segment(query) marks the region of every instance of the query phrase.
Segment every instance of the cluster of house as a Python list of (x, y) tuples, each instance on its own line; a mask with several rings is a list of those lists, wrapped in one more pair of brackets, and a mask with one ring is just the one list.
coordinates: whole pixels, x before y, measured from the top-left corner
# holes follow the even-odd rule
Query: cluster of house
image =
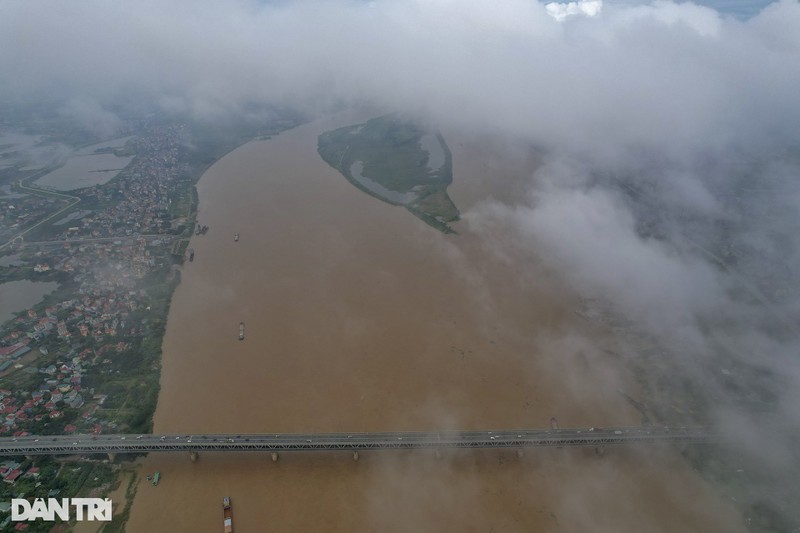
[(146, 134), (131, 140), (133, 150), (137, 155), (128, 167), (121, 173), (120, 178), (108, 184), (100, 185), (83, 190), (80, 195), (86, 199), (93, 199), (101, 202), (113, 199), (123, 199), (111, 208), (96, 212), (82, 218), (79, 225), (65, 229), (59, 237), (64, 239), (91, 238), (139, 234), (160, 234), (166, 232), (171, 226), (169, 191), (176, 177), (189, 172), (188, 165), (179, 162), (182, 140), (186, 133), (186, 126), (155, 127)]
[(0, 340), (0, 373), (9, 367), (5, 364), (15, 361), (31, 349), (31, 345), (40, 341), (53, 334), (64, 341), (74, 337), (92, 337), (98, 340), (107, 335), (113, 337), (123, 333), (136, 333), (136, 328), (129, 328), (126, 319), (131, 311), (137, 309), (140, 305), (139, 301), (141, 296), (139, 291), (127, 291), (114, 296), (86, 295), (79, 299), (66, 300), (58, 304), (46, 308), (42, 317), (33, 309), (12, 321), (13, 329)]
[[(63, 434), (77, 431), (99, 433), (109, 422), (94, 417), (94, 412), (106, 397), (82, 390), (81, 383), (86, 369), (94, 365), (111, 365), (111, 360), (103, 357), (110, 351), (123, 352), (131, 347), (128, 343), (114, 338), (138, 335), (141, 325), (131, 323), (130, 313), (145, 306), (146, 292), (136, 287), (140, 278), (169, 261), (170, 236), (145, 239), (139, 237), (103, 242), (66, 242), (59, 246), (43, 245), (35, 255), (35, 272), (60, 271), (70, 273), (78, 288), (71, 296), (58, 303), (29, 310), (3, 325), (0, 335), (0, 375), (28, 363), (22, 356), (36, 349), (45, 356), (49, 350), (70, 350), (68, 355), (59, 357), (58, 361), (38, 369), (44, 378), (36, 390), (0, 390), (0, 434), (18, 435), (37, 427), (37, 422), (64, 419), (66, 409), (84, 410), (79, 420), (64, 420)], [(137, 159), (140, 165), (147, 163), (145, 168), (134, 165), (130, 176), (117, 185), (127, 198), (108, 213), (83, 218), (82, 224), (95, 224), (91, 235), (113, 230), (118, 231), (121, 224), (127, 224), (129, 215), (145, 221), (158, 218), (169, 209), (166, 181), (177, 169), (178, 132), (171, 129), (159, 136), (142, 141), (157, 154)], [(19, 372), (38, 372), (34, 367), (28, 367)]]
[[(83, 429), (96, 434), (101, 433), (105, 422), (99, 420), (93, 416), (95, 410), (105, 402), (106, 395), (95, 395), (93, 390), (86, 391), (81, 384), (85, 369), (98, 363), (109, 363), (108, 359), (101, 359), (108, 350), (125, 348), (123, 342), (116, 345), (108, 344), (97, 350), (85, 349), (81, 352), (68, 357), (66, 361), (52, 364), (37, 370), (44, 376), (37, 390), (31, 391), (13, 391), (6, 389), (0, 389), (0, 433), (17, 437), (26, 435), (26, 422), (31, 421), (39, 422), (46, 418), (56, 420), (63, 417), (65, 408), (80, 409), (86, 405), (86, 397), (91, 397), (91, 402), (81, 416), (81, 425)], [(74, 433), (78, 428), (73, 424), (65, 424), (64, 433)]]
[(40, 262), (34, 268), (35, 273), (50, 270), (61, 271), (74, 274), (73, 280), (84, 285), (81, 290), (85, 293), (89, 290), (88, 285), (99, 290), (112, 291), (133, 287), (135, 282), (160, 264), (155, 249), (168, 248), (173, 238), (166, 236), (155, 238), (132, 238), (110, 242), (76, 243), (66, 242), (59, 248), (36, 252), (35, 259)]
[[(136, 281), (166, 261), (167, 249), (160, 240), (156, 242), (141, 239), (132, 244), (95, 243), (77, 246), (73, 245), (54, 252), (50, 257), (56, 263), (56, 268), (75, 273), (73, 280), (80, 284), (75, 298), (66, 300), (46, 308), (38, 313), (33, 309), (11, 321), (11, 329), (0, 341), (0, 372), (7, 370), (11, 364), (29, 350), (31, 341), (40, 342), (52, 334), (63, 340), (79, 337), (91, 337), (98, 341), (104, 336), (112, 336), (136, 333), (136, 329), (128, 326), (127, 319), (129, 313), (141, 307), (145, 292), (136, 288)], [(161, 255), (151, 253), (151, 247), (160, 247)]]
[(32, 466), (23, 471), (21, 468), (21, 463), (11, 460), (6, 460), (0, 464), (0, 477), (4, 482), (14, 484), (19, 478), (39, 478), (39, 467)]
[(20, 424), (30, 419), (39, 421), (46, 417), (57, 419), (64, 415), (61, 409), (67, 406), (78, 409), (85, 404), (81, 389), (82, 368), (80, 362), (82, 358), (76, 357), (71, 364), (50, 365), (39, 371), (47, 375), (38, 390), (30, 392), (15, 393), (7, 389), (0, 389), (0, 412), (3, 416), (2, 423), (2, 431), (7, 434), (15, 431)]
[(4, 241), (26, 227), (32, 225), (50, 215), (56, 209), (59, 202), (57, 198), (25, 194), (8, 194), (0, 196), (0, 241)]
[[(45, 418), (56, 419), (63, 417), (63, 408), (81, 409), (86, 400), (81, 389), (81, 379), (86, 368), (95, 364), (111, 364), (103, 355), (110, 350), (122, 352), (130, 347), (129, 343), (112, 338), (138, 335), (140, 326), (131, 323), (129, 316), (131, 312), (143, 307), (147, 295), (144, 290), (136, 289), (137, 265), (148, 271), (167, 259), (168, 249), (161, 244), (141, 240), (132, 244), (115, 246), (111, 243), (94, 243), (60, 249), (50, 257), (60, 257), (58, 268), (70, 263), (75, 269), (74, 280), (80, 283), (73, 297), (43, 308), (31, 309), (6, 323), (0, 342), (0, 374), (11, 370), (12, 365), (22, 367), (24, 355), (36, 348), (44, 355), (48, 355), (48, 348), (71, 350), (63, 362), (46, 365), (38, 370), (45, 376), (37, 391), (0, 391), (0, 433), (11, 434)], [(92, 425), (91, 412), (86, 412), (80, 425), (83, 431), (100, 431), (99, 423)], [(149, 246), (160, 246), (162, 255), (150, 254)], [(146, 262), (136, 261), (136, 257), (147, 258)], [(69, 434), (70, 424), (63, 430)], [(32, 367), (20, 371), (35, 371)]]
[(8, 342), (8, 344), (0, 347), (0, 372), (4, 372), (12, 365), (14, 361), (18, 359), (30, 351), (32, 349), (27, 345), (30, 343), (30, 339), (17, 340), (19, 336), (18, 334), (13, 337), (11, 334), (6, 336), (3, 340)]

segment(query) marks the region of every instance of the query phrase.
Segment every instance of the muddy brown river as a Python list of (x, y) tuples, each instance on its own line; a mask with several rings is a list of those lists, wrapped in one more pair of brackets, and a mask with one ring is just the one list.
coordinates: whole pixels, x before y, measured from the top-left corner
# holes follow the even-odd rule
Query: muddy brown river
[[(154, 422), (155, 433), (241, 433), (365, 431), (546, 427), (555, 415), (563, 426), (636, 425), (641, 417), (616, 390), (638, 397), (640, 392), (631, 376), (581, 338), (601, 340), (610, 333), (575, 316), (576, 296), (535, 258), (496, 253), (490, 227), (474, 233), (466, 221), (456, 225), (459, 235), (442, 235), (401, 208), (386, 205), (356, 189), (316, 154), (317, 134), (358, 120), (341, 116), (301, 126), (269, 140), (248, 143), (216, 162), (199, 181), (199, 221), (211, 227), (206, 235), (191, 238), (196, 260), (184, 265), (181, 283), (174, 295), (164, 342), (161, 390)], [(131, 532), (178, 531), (221, 533), (223, 496), (232, 497), (235, 532), (309, 531), (743, 531), (741, 516), (687, 465), (675, 449), (665, 448), (609, 448), (602, 457), (592, 449), (560, 449), (450, 452), (410, 451), (361, 452), (358, 462), (347, 452), (285, 453), (274, 463), (266, 453), (202, 454), (194, 464), (184, 454), (151, 454), (144, 463), (127, 530)], [(454, 159), (454, 183), (448, 191), (463, 213), (491, 194), (500, 200), (513, 198), (536, 162), (524, 155), (503, 154), (482, 144), (445, 131)], [(154, 488), (143, 475), (159, 470), (162, 482)], [(238, 341), (239, 322), (246, 323), (246, 340)]]

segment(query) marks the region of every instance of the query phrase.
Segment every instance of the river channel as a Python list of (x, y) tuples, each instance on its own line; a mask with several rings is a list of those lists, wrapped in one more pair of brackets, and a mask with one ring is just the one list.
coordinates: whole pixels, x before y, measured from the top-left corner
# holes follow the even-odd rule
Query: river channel
[[(172, 303), (163, 348), (161, 390), (154, 422), (155, 433), (243, 433), (365, 431), (546, 427), (555, 415), (563, 426), (636, 425), (641, 416), (617, 391), (640, 395), (635, 380), (606, 355), (570, 338), (601, 339), (609, 333), (576, 317), (577, 296), (535, 258), (497, 254), (485, 237), (491, 229), (473, 232), (468, 220), (455, 225), (459, 235), (442, 235), (403, 209), (380, 202), (356, 188), (316, 154), (318, 133), (364, 120), (340, 116), (303, 125), (266, 141), (253, 141), (228, 154), (209, 169), (199, 182), (199, 221), (210, 228), (207, 234), (191, 238), (196, 260), (186, 263)], [(223, 496), (233, 499), (234, 531), (744, 531), (740, 515), (694, 472), (674, 448), (614, 448), (599, 456), (593, 449), (567, 449), (449, 452), (362, 452), (357, 462), (346, 452), (285, 453), (274, 463), (267, 454), (202, 454), (194, 464), (183, 454), (152, 454), (145, 459), (128, 527), (129, 532), (174, 531), (221, 532)], [(463, 214), (488, 196), (513, 198), (521, 177), (532, 173), (530, 157), (507, 157), (481, 142), (443, 131), (453, 155), (454, 182), (448, 191)], [(154, 488), (143, 475), (159, 470), (162, 482)], [(246, 324), (246, 340), (237, 340), (240, 321)]]

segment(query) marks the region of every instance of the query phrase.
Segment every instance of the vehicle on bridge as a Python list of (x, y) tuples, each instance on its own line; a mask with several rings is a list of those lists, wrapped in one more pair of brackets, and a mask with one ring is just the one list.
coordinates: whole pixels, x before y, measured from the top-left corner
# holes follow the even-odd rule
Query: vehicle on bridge
[(206, 451), (233, 451), (276, 452), (323, 450), (350, 450), (465, 448), (513, 447), (519, 448), (576, 446), (602, 446), (627, 443), (681, 442), (687, 444), (701, 444), (720, 440), (721, 436), (714, 428), (694, 427), (671, 428), (651, 426), (645, 427), (632, 427), (590, 428), (561, 428), (557, 430), (550, 428), (481, 431), (477, 430), (459, 431), (332, 433), (259, 434), (241, 435), (224, 434), (190, 435), (111, 434), (93, 435), (89, 438), (73, 435), (48, 436), (0, 437), (0, 455), (54, 455), (136, 453), (160, 451), (199, 453)]

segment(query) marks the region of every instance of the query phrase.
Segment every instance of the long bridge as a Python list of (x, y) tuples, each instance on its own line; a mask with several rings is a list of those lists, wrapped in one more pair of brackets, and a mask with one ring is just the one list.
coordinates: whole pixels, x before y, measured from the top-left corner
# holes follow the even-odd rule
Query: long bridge
[(217, 434), (119, 434), (6, 437), (0, 438), (0, 455), (59, 455), (161, 452), (242, 451), (273, 452), (328, 450), (347, 450), (351, 451), (462, 448), (519, 448), (585, 446), (602, 447), (610, 445), (666, 442), (688, 444), (701, 444), (719, 440), (719, 434), (709, 428), (697, 427), (644, 427), (635, 427), (450, 431), (329, 433)]

